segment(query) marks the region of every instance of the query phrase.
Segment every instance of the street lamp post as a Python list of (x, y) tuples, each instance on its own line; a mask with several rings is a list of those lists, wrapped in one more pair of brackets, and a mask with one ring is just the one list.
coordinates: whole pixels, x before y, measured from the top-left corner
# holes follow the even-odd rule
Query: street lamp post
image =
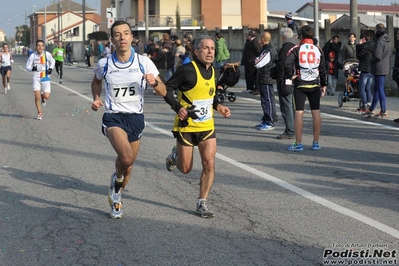
[[(58, 41), (62, 41), (62, 32), (61, 34), (62, 28), (62, 17), (60, 17), (60, 16), (62, 12), (62, 6), (59, 2), (59, 0), (58, 1), (58, 7), (57, 11), (58, 21), (58, 35), (57, 37)], [(61, 18), (61, 23), (60, 21)]]

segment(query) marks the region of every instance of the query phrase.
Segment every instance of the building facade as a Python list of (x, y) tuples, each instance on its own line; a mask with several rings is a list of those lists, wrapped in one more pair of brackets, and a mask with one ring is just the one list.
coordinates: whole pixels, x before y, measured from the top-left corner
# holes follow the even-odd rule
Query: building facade
[[(202, 29), (200, 28), (213, 29), (218, 28), (226, 30), (229, 26), (233, 28), (241, 28), (244, 26), (251, 28), (258, 28), (260, 24), (267, 25), (267, 0), (196, 0), (188, 1), (166, 0), (148, 0), (149, 8), (149, 13), (148, 27), (154, 29), (165, 30), (175, 28), (177, 20), (176, 11), (179, 10), (180, 23), (182, 29)], [(125, 0), (117, 3), (117, 14), (119, 19), (127, 21), (137, 30), (144, 30), (145, 26), (145, 0)], [(101, 15), (102, 19), (100, 29), (109, 32), (107, 19), (106, 8), (116, 7), (114, 0), (101, 0)]]
[(46, 7), (40, 9), (29, 15), (31, 34), (31, 45), (35, 43), (38, 39), (44, 40), (49, 44), (57, 43), (58, 39), (62, 41), (75, 42), (82, 41), (87, 39), (87, 34), (97, 31), (101, 22), (101, 18), (97, 11), (91, 8), (85, 7), (85, 26), (86, 36), (83, 36), (83, 8), (81, 4), (68, 0), (63, 0)]

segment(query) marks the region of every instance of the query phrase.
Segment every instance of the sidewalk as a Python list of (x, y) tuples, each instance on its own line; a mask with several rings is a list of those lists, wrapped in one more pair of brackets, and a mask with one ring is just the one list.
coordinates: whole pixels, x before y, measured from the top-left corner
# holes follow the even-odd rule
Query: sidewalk
[[(338, 96), (341, 91), (336, 91), (335, 96), (326, 96), (321, 99), (321, 112), (346, 117), (357, 119), (399, 127), (399, 123), (394, 122), (393, 119), (399, 118), (399, 97), (386, 97), (387, 110), (389, 117), (387, 118), (375, 118), (373, 117), (369, 118), (364, 116), (357, 112), (357, 108), (359, 108), (359, 99), (352, 99), (344, 103), (342, 107), (338, 107)], [(237, 97), (244, 97), (256, 99), (260, 99), (259, 95), (246, 94), (241, 91), (245, 90), (245, 79), (241, 79), (233, 88), (228, 88), (228, 90), (236, 93)], [(378, 103), (375, 111), (376, 113), (380, 111), (380, 107)], [(276, 94), (277, 105), (278, 103), (277, 92)], [(278, 113), (280, 108), (277, 108)]]

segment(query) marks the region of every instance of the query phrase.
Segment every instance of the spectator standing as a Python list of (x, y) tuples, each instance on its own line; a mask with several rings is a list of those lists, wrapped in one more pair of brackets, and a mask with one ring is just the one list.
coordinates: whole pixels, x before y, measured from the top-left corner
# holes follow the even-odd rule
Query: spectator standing
[(339, 41), (339, 37), (338, 35), (334, 35), (329, 41), (327, 41), (323, 47), (324, 58), (328, 58), (329, 55), (331, 51), (334, 51), (336, 57), (338, 57), (335, 59), (338, 59), (340, 48), (341, 50), (342, 42)]
[(342, 53), (342, 61), (344, 62), (345, 60), (352, 59), (357, 59), (356, 52), (356, 36), (354, 33), (350, 33), (348, 43), (343, 46)]
[(294, 35), (291, 29), (286, 27), (281, 29), (280, 34), (283, 43), (282, 47), (279, 51), (278, 56), (278, 60), (276, 63), (276, 72), (277, 90), (279, 99), (280, 111), (285, 124), (285, 129), (283, 133), (277, 136), (278, 139), (295, 139), (294, 118), (293, 91), (293, 88), (291, 79), (286, 79), (284, 71), (284, 62), (287, 56), (288, 51), (293, 47), (299, 43), (299, 39)]
[(70, 43), (68, 43), (66, 47), (66, 60), (68, 65), (72, 65), (73, 59), (72, 61), (73, 51), (72, 44)]
[(175, 57), (176, 49), (174, 45), (175, 40), (179, 38), (175, 35), (174, 35), (170, 37), (168, 33), (164, 33), (163, 36), (163, 50), (165, 54), (166, 61), (167, 67), (166, 66), (165, 77), (166, 81), (173, 75), (174, 71)]
[(144, 49), (146, 54), (147, 54), (147, 56), (151, 57), (152, 55), (153, 57), (156, 49), (155, 48), (155, 44), (153, 39), (151, 38), (150, 37), (147, 43), (147, 44)]
[(299, 32), (298, 27), (295, 23), (293, 19), (292, 12), (290, 12), (285, 15), (285, 19), (287, 23), (287, 27), (291, 29), (292, 30), (294, 35), (298, 36)]
[(143, 55), (144, 51), (144, 45), (141, 41), (140, 37), (136, 36), (135, 35), (134, 40), (135, 45), (134, 48), (135, 52), (141, 55)]
[(277, 53), (272, 45), (271, 40), (271, 34), (268, 32), (264, 32), (259, 40), (259, 44), (262, 48), (261, 52), (259, 56), (255, 58), (255, 67), (257, 70), (257, 85), (259, 89), (263, 114), (262, 120), (260, 124), (256, 125), (255, 128), (259, 130), (274, 130), (274, 123), (276, 115), (275, 101), (273, 84), (275, 83), (275, 80), (270, 77), (270, 70), (273, 66), (277, 59)]
[(245, 93), (254, 94), (259, 94), (258, 89), (256, 86), (256, 70), (254, 62), (255, 58), (260, 54), (261, 48), (258, 42), (257, 34), (254, 30), (249, 30), (246, 35), (246, 40), (241, 61), (241, 65), (244, 65), (245, 74), (246, 88)]
[(93, 65), (93, 48), (89, 41), (86, 46), (85, 55), (86, 56), (87, 64), (88, 67), (92, 67)]
[(190, 34), (184, 34), (183, 37), (183, 42), (185, 43), (181, 44), (185, 46), (184, 47), (188, 44), (191, 44), (193, 40), (193, 36)]
[(99, 40), (97, 42), (98, 46), (97, 47), (97, 55), (99, 61), (102, 57), (103, 59), (104, 51), (104, 47), (103, 43)]
[(337, 59), (334, 51), (330, 51), (327, 64), (328, 82), (327, 91), (327, 95), (335, 96), (334, 95), (338, 79), (339, 69), (342, 69), (342, 66)]
[(373, 80), (373, 75), (371, 72), (371, 64), (370, 60), (372, 56), (374, 48), (374, 43), (370, 39), (370, 34), (366, 31), (361, 34), (359, 42), (356, 46), (356, 54), (359, 61), (358, 68), (360, 72), (360, 78), (359, 76), (358, 86), (362, 104), (358, 111), (363, 114), (370, 108), (372, 99), (371, 88)]
[(226, 60), (230, 59), (230, 53), (228, 48), (227, 48), (225, 40), (223, 36), (222, 37), (220, 33), (215, 33), (215, 40), (216, 40), (215, 44), (216, 48), (215, 46), (216, 52), (215, 50), (216, 55), (215, 56), (216, 68), (218, 69), (222, 67), (225, 64)]
[(159, 72), (159, 76), (161, 80), (161, 81), (165, 83), (166, 60), (166, 56), (161, 46), (162, 46), (162, 42), (160, 41), (155, 43), (155, 49), (154, 56), (150, 56), (150, 59), (153, 61)]
[(186, 52), (185, 48), (182, 45), (182, 43), (180, 39), (177, 39), (175, 42), (176, 48), (176, 52), (175, 57), (176, 55), (175, 63), (175, 67), (174, 65), (175, 71), (182, 63), (184, 58), (185, 58), (184, 56)]
[(52, 54), (53, 57), (55, 61), (55, 68), (57, 73), (59, 77), (59, 81), (60, 85), (62, 83), (63, 71), (63, 64), (65, 57), (65, 51), (63, 47), (61, 40), (59, 43), (58, 41), (57, 47), (53, 49)]
[(287, 56), (284, 65), (286, 76), (291, 76), (294, 85), (295, 117), (294, 123), (296, 140), (287, 150), (297, 152), (303, 151), (302, 137), (304, 109), (306, 98), (308, 98), (313, 120), (313, 140), (312, 149), (317, 150), (321, 148), (319, 144), (319, 139), (321, 128), (320, 103), (320, 97), (323, 97), (326, 91), (327, 80), (326, 65), (323, 53), (319, 47), (313, 44), (314, 30), (311, 26), (304, 26), (301, 30), (302, 38), (300, 44), (293, 47)]
[(110, 55), (111, 53), (111, 51), (110, 42), (106, 43), (108, 44), (105, 44), (103, 53), (103, 57), (106, 57)]
[[(384, 88), (385, 76), (389, 74), (389, 64), (390, 56), (392, 51), (389, 36), (385, 33), (386, 29), (383, 23), (380, 23), (376, 25), (374, 32), (377, 39), (375, 43), (372, 57), (370, 61), (371, 63), (371, 72), (374, 76), (374, 93), (371, 105), (369, 109), (365, 114), (369, 117), (373, 116), (377, 118), (377, 117), (381, 117), (385, 118), (388, 117), (385, 94)], [(381, 111), (375, 114), (374, 111), (378, 102), (380, 103)]]

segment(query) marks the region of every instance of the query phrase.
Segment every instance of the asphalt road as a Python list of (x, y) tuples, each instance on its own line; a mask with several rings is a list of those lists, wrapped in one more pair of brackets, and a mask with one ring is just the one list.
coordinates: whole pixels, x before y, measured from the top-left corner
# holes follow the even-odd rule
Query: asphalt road
[(13, 67), (11, 89), (6, 95), (0, 92), (0, 266), (84, 265), (124, 266), (133, 265), (329, 265), (334, 257), (343, 257), (341, 265), (366, 263), (376, 265), (383, 260), (398, 264), (396, 251), (399, 245), (399, 214), (398, 127), (333, 113), (333, 108), (323, 108), (323, 124), (320, 151), (311, 151), (312, 127), (310, 113), (305, 114), (304, 139), (305, 150), (301, 153), (287, 152), (292, 140), (277, 140), (276, 135), (283, 133), (283, 122), (279, 120), (274, 131), (263, 132), (253, 129), (262, 116), (259, 98), (240, 93), (242, 88), (232, 88), (238, 95), (235, 103), (225, 102), (231, 108), (232, 116), (227, 119), (216, 114), (218, 145), (215, 182), (207, 204), (215, 213), (215, 219), (202, 219), (194, 214), (201, 170), (198, 151), (196, 151), (193, 171), (185, 176), (177, 171), (167, 172), (164, 161), (175, 143), (170, 131), (174, 114), (168, 105), (150, 89), (146, 90), (145, 115), (147, 125), (142, 138), (140, 153), (134, 167), (132, 179), (123, 195), (124, 219), (110, 220), (106, 193), (116, 154), (100, 130), (102, 112), (97, 113), (90, 110), (91, 98), (90, 83), (93, 75), (89, 69), (73, 66), (66, 66), (62, 85), (54, 74), (51, 97), (44, 109), (44, 119), (37, 121), (31, 82), (31, 74), (24, 71), (26, 57), (16, 57)]

